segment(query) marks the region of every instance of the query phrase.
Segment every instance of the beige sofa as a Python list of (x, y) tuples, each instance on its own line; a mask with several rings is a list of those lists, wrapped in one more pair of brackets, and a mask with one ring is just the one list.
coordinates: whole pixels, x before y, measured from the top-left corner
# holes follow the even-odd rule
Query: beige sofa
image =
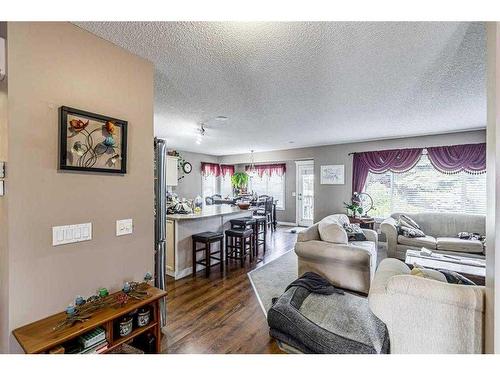
[[(304, 231), (299, 233), (295, 247), (295, 251), (298, 257), (298, 272), (299, 276), (307, 272), (315, 272), (325, 277), (336, 286), (355, 291), (367, 294), (369, 290), (371, 281), (374, 275), (377, 262), (378, 238), (376, 231), (366, 229), (362, 229), (368, 241), (355, 241), (348, 244), (338, 244), (321, 241), (320, 235), (318, 229), (319, 222)], [(342, 224), (349, 221), (348, 216), (341, 214), (327, 216), (321, 221), (330, 221)]]
[(484, 319), (485, 289), (481, 286), (471, 286), (452, 284), (425, 278), (410, 275), (410, 268), (400, 260), (388, 258), (381, 262), (375, 274), (368, 297), (370, 308), (374, 314), (386, 324), (389, 333), (391, 353), (425, 354), (442, 353), (482, 353), (484, 349), (483, 337)]
[(485, 257), (484, 253), (485, 249), (481, 241), (462, 240), (457, 237), (459, 232), (465, 232), (485, 234), (485, 215), (441, 213), (432, 213), (406, 214), (416, 221), (427, 237), (408, 238), (398, 234), (396, 223), (401, 213), (394, 213), (387, 219), (382, 222), (380, 226), (381, 231), (386, 237), (388, 249), (388, 257), (397, 258), (404, 261), (407, 249), (419, 249), (425, 247), (439, 253), (446, 253), (481, 258)]

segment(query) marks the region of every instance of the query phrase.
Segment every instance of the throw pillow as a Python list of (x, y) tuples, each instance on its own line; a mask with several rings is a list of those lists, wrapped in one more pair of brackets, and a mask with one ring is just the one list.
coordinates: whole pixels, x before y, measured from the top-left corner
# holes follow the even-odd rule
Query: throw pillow
[(421, 237), (425, 237), (425, 233), (419, 229), (418, 229), (411, 227), (403, 226), (399, 226), (398, 229), (398, 233), (406, 237), (410, 238)]
[(322, 241), (341, 244), (348, 244), (348, 239), (347, 234), (343, 227), (337, 223), (329, 222), (320, 222), (318, 225), (318, 230)]
[(410, 217), (406, 215), (402, 214), (399, 217), (396, 225), (398, 230), (398, 234), (402, 235), (409, 238), (421, 237), (425, 237), (425, 233), (421, 230), (419, 225)]
[(452, 284), (469, 285), (476, 285), (474, 282), (462, 275), (456, 272), (448, 270), (441, 269), (439, 270), (446, 278), (448, 283)]
[(468, 240), (478, 240), (482, 242), (485, 242), (486, 238), (487, 237), (478, 233), (461, 232), (457, 234), (459, 239)]
[(399, 225), (409, 227), (420, 230), (421, 229), (419, 225), (410, 217), (406, 215), (402, 214), (399, 216), (398, 223)]
[(425, 268), (417, 265), (414, 265), (413, 269), (411, 270), (410, 275), (414, 276), (421, 277), (447, 283), (448, 282), (446, 276), (442, 273), (436, 270), (430, 269)]
[(348, 241), (366, 241), (366, 237), (358, 224), (349, 224), (345, 223), (343, 226), (346, 232), (348, 237)]

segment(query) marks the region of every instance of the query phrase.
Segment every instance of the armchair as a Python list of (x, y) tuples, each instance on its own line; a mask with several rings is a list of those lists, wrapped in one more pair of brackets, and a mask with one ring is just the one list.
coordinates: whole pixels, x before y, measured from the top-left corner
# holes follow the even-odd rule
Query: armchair
[[(369, 290), (371, 279), (373, 278), (377, 262), (378, 237), (375, 231), (368, 229), (362, 229), (368, 241), (355, 241), (348, 244), (339, 244), (322, 241), (318, 229), (319, 223), (317, 223), (298, 234), (297, 242), (295, 246), (295, 251), (298, 257), (298, 272), (299, 276), (309, 271), (317, 273), (325, 277), (334, 285), (343, 288), (367, 294)], [(322, 219), (340, 223), (349, 222), (346, 215), (332, 215)]]
[(483, 353), (484, 305), (485, 291), (483, 286), (458, 285), (410, 275), (410, 268), (401, 261), (393, 258), (387, 258), (381, 262), (373, 279), (368, 298), (370, 308), (375, 315), (386, 324), (389, 333), (391, 353), (425, 354), (438, 353)]

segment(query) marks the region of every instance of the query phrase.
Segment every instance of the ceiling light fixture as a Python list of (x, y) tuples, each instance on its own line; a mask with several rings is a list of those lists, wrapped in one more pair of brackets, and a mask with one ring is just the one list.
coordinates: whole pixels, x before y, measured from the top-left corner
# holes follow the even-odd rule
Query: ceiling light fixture
[(200, 145), (202, 141), (202, 137), (205, 135), (206, 129), (205, 131), (204, 125), (202, 122), (199, 127), (198, 129), (197, 127), (196, 144)]
[[(198, 145), (202, 143), (203, 136), (205, 135), (206, 131), (205, 126), (206, 126), (205, 122), (201, 122), (199, 126), (196, 130), (197, 135), (196, 136), (196, 144), (198, 144)], [(229, 118), (228, 117), (220, 115), (212, 119), (221, 121), (225, 121)]]
[(248, 170), (247, 170), (249, 174), (254, 174), (256, 170), (255, 166), (254, 157), (254, 150), (251, 150), (250, 160), (250, 164)]

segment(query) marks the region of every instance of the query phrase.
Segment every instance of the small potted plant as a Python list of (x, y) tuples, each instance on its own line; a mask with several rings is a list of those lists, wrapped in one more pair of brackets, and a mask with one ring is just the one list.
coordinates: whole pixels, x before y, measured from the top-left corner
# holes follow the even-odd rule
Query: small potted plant
[(351, 217), (357, 217), (358, 213), (361, 216), (363, 213), (363, 208), (361, 207), (359, 203), (355, 202), (348, 203), (344, 202), (344, 207), (345, 207), (347, 211), (347, 215)]
[(232, 185), (237, 195), (245, 192), (247, 188), (249, 180), (249, 175), (245, 172), (237, 172), (232, 175), (231, 180)]

